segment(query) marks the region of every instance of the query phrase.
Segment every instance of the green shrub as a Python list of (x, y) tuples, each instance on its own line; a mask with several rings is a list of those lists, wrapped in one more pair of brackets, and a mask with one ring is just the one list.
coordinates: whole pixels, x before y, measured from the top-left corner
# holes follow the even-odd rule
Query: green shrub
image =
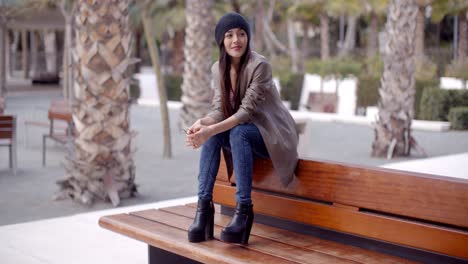
[(450, 122), (452, 130), (453, 129), (468, 129), (468, 106), (463, 106), (465, 107), (455, 107), (451, 108), (449, 112), (448, 119)]
[(365, 76), (360, 76), (359, 79), (358, 83), (357, 96), (357, 107), (362, 107), (375, 106), (378, 104), (379, 96), (380, 78)]
[(180, 101), (181, 99), (182, 93), (181, 84), (182, 86), (183, 77), (182, 76), (170, 75), (164, 75), (164, 77), (166, 89), (168, 100), (173, 101)]
[(430, 87), (425, 89), (422, 93), (419, 110), (419, 118), (423, 120), (443, 120), (442, 116), (443, 116), (442, 106), (443, 98), (443, 92), (440, 88), (436, 87)]
[(442, 90), (437, 87), (425, 88), (422, 94), (420, 107), (419, 114), (420, 119), (427, 120), (432, 120), (447, 121), (449, 112), (451, 108), (456, 107), (464, 106), (468, 106), (468, 91), (464, 90)]
[(281, 96), (283, 100), (290, 101), (291, 107), (292, 110), (296, 110), (298, 109), (301, 92), (303, 84), (304, 75), (302, 74), (291, 74), (287, 75), (283, 75), (283, 79), (280, 79), (281, 89)]
[(384, 64), (382, 59), (380, 56), (376, 55), (368, 59), (367, 56), (364, 60), (364, 63), (362, 71), (360, 75), (366, 76), (366, 78), (373, 78), (380, 79), (384, 68)]
[(439, 81), (436, 79), (431, 79), (427, 80), (416, 80), (415, 85), (415, 89), (414, 110), (414, 115), (416, 118), (420, 118), (420, 110), (421, 100), (423, 92), (426, 88), (435, 87), (439, 87)]
[(445, 76), (446, 75), (448, 77), (452, 77), (462, 79), (466, 81), (467, 79), (468, 81), (468, 62), (466, 62), (463, 64), (455, 62), (452, 62), (452, 63), (446, 66)]
[(437, 78), (437, 65), (431, 60), (427, 57), (424, 57), (420, 58), (416, 58), (415, 61), (415, 76), (416, 80), (421, 81), (429, 81), (433, 80)]
[[(372, 77), (362, 74), (359, 78), (358, 88), (357, 93), (357, 107), (377, 106), (379, 99), (379, 90), (381, 86), (380, 78)], [(415, 117), (419, 117), (420, 108), (422, 95), (425, 88), (430, 87), (438, 87), (438, 80), (417, 80), (415, 83), (415, 94), (414, 105)]]

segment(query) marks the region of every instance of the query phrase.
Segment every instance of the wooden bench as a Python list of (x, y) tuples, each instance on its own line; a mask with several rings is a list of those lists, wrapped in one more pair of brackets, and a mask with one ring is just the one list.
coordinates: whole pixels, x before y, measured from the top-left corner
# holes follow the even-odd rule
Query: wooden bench
[(228, 182), (226, 166), (221, 162), (214, 193), (216, 207), (214, 240), (198, 243), (188, 243), (187, 230), (193, 220), (196, 205), (192, 204), (167, 208), (146, 210), (102, 217), (98, 222), (102, 227), (149, 244), (149, 263), (367, 263), (468, 263), (468, 181), (460, 179), (386, 169), (356, 166), (333, 162), (302, 160), (298, 163), (296, 180), (286, 189), (281, 186), (269, 160), (256, 160), (254, 168), (253, 197), (255, 221), (248, 245), (227, 244), (218, 240), (221, 228), (228, 224), (235, 205), (235, 182)]
[(14, 175), (16, 175), (17, 167), (17, 152), (16, 129), (16, 117), (11, 115), (0, 115), (0, 146), (5, 146), (9, 148), (9, 166), (12, 170)]

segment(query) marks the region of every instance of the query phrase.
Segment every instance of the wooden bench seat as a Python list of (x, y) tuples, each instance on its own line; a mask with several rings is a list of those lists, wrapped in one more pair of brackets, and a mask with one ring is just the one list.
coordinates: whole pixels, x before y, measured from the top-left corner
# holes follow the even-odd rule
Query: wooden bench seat
[(296, 180), (287, 188), (281, 186), (269, 160), (255, 160), (252, 198), (254, 203), (255, 221), (248, 246), (229, 244), (219, 241), (220, 230), (229, 222), (235, 203), (235, 184), (234, 177), (228, 180), (226, 166), (221, 162), (214, 191), (214, 200), (217, 204), (215, 222), (215, 240), (199, 243), (188, 243), (186, 231), (194, 219), (195, 204), (104, 217), (100, 219), (100, 226), (148, 243), (150, 263), (176, 263), (196, 261), (206, 263), (421, 263), (468, 263), (468, 181), (459, 179), (385, 169), (357, 166), (333, 162), (302, 160), (298, 164)]
[[(204, 263), (346, 263), (413, 263), (403, 259), (333, 242), (312, 237), (262, 224), (254, 224), (249, 244), (245, 246), (233, 245), (219, 241), (219, 234), (222, 228), (229, 223), (231, 218), (216, 212), (215, 219), (215, 240), (201, 243), (191, 243), (187, 241), (187, 229), (193, 221), (196, 204), (164, 208), (158, 210), (154, 209), (110, 216), (100, 219), (101, 226), (124, 234), (166, 251), (174, 251), (179, 255)], [(170, 263), (167, 258), (166, 261), (157, 263)], [(219, 205), (215, 210), (220, 211)]]

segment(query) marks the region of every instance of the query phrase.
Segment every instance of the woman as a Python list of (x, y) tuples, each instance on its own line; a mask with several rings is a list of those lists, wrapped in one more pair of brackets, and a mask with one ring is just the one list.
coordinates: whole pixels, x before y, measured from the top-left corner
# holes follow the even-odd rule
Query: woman
[(253, 162), (255, 157), (270, 158), (277, 174), (285, 186), (293, 179), (297, 160), (297, 145), (298, 137), (293, 119), (282, 103), (278, 92), (272, 80), (271, 66), (264, 57), (250, 50), (250, 30), (248, 22), (238, 13), (227, 13), (221, 17), (215, 28), (215, 40), (219, 46), (220, 58), (212, 67), (214, 94), (212, 110), (207, 116), (196, 121), (187, 131), (187, 145), (196, 149), (203, 145), (201, 154), (198, 193), (199, 199), (195, 219), (188, 232), (189, 242), (198, 242), (213, 238), (213, 225), (214, 209), (212, 201), (212, 193), (219, 166), (221, 149), (224, 154), (230, 176), (234, 167), (237, 188), (236, 197), (237, 204), (235, 214), (231, 222), (221, 233), (221, 240), (233, 243), (248, 243), (254, 215), (251, 197)]

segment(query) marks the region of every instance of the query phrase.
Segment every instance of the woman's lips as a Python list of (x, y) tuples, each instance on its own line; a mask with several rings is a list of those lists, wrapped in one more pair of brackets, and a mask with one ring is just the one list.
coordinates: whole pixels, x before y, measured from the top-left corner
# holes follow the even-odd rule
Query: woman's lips
[(237, 51), (241, 50), (241, 47), (239, 46), (235, 47), (233, 47), (232, 50)]

